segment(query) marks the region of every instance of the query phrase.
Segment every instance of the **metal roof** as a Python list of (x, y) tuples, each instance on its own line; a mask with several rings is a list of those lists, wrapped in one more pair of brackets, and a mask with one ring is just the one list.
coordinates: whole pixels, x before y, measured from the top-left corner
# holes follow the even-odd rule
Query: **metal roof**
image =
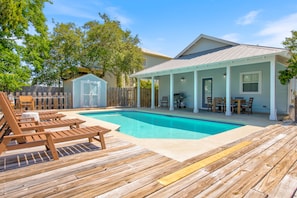
[(156, 75), (165, 75), (169, 73), (180, 73), (192, 70), (201, 68), (206, 65), (212, 65), (227, 62), (238, 61), (246, 59), (269, 56), (273, 56), (278, 55), (288, 58), (289, 56), (287, 50), (280, 48), (268, 47), (253, 45), (237, 44), (239, 45), (232, 45), (197, 53), (184, 56), (179, 55), (179, 57), (154, 66), (143, 70), (131, 75), (131, 77), (148, 77)]

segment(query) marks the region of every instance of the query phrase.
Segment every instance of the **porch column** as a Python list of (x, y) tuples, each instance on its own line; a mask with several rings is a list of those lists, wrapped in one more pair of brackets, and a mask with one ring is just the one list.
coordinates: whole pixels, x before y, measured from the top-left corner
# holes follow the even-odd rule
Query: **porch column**
[(170, 105), (169, 110), (172, 111), (174, 110), (174, 92), (173, 94), (174, 90), (174, 75), (172, 74), (170, 74), (170, 98), (169, 96), (170, 100)]
[(137, 108), (140, 108), (140, 78), (137, 78)]
[(196, 113), (200, 112), (199, 111), (198, 104), (198, 85), (197, 87), (198, 79), (198, 71), (194, 71), (194, 108), (193, 112)]
[(231, 80), (231, 71), (230, 66), (227, 66), (226, 71), (226, 110), (225, 115), (227, 116), (231, 116), (231, 107), (230, 109), (231, 105), (230, 107), (231, 99), (231, 82), (230, 84)]
[(276, 86), (275, 79), (276, 74), (275, 67), (275, 58), (273, 58), (270, 62), (270, 114), (269, 119), (272, 120), (277, 120), (276, 104), (275, 95), (276, 94), (275, 87)]
[(154, 83), (154, 76), (152, 76), (151, 83), (151, 109), (155, 109), (155, 89), (154, 86), (155, 88)]

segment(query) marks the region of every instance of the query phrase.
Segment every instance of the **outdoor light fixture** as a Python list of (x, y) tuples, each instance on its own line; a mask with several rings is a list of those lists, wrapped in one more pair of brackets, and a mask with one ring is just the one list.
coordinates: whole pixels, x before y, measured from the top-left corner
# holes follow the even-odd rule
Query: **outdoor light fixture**
[(225, 72), (223, 76), (224, 76), (225, 79), (226, 77), (226, 73)]
[(184, 79), (186, 78), (182, 77), (180, 78), (181, 82), (184, 82), (186, 80)]

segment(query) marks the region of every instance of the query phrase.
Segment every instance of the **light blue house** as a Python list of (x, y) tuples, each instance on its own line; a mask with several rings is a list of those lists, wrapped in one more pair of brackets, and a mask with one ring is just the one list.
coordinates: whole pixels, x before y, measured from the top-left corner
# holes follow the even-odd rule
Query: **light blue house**
[[(199, 112), (199, 109), (207, 108), (207, 97), (226, 97), (226, 115), (230, 116), (232, 113), (230, 109), (231, 102), (231, 98), (238, 97), (242, 97), (246, 99), (254, 97), (253, 112), (269, 113), (269, 120), (277, 120), (277, 113), (283, 114), (287, 114), (293, 97), (294, 87), (295, 82), (288, 85), (281, 85), (278, 79), (278, 72), (285, 69), (289, 55), (287, 50), (279, 48), (240, 44), (205, 35), (202, 34), (183, 50), (173, 59), (157, 65), (143, 70), (132, 75), (138, 79), (138, 89), (139, 87), (140, 79), (151, 79), (153, 84), (154, 80), (159, 80), (159, 99), (163, 96), (169, 96), (169, 110), (174, 110), (174, 95), (177, 93), (183, 93), (186, 97), (185, 103), (188, 108), (192, 108), (194, 113)], [(140, 107), (140, 95), (137, 96), (138, 101), (137, 106)], [(152, 88), (152, 102), (155, 95)], [(155, 108), (153, 101), (151, 108)]]
[(72, 93), (72, 100), (73, 108), (79, 108), (100, 107), (106, 107), (107, 105), (107, 82), (102, 79), (92, 74), (88, 74), (82, 76), (75, 79), (64, 81), (64, 92)]

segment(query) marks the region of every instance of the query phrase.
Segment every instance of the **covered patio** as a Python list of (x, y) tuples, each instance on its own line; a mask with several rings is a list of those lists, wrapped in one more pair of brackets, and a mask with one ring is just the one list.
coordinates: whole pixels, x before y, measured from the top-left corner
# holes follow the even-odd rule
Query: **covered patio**
[[(295, 81), (288, 85), (281, 85), (278, 79), (278, 72), (285, 69), (289, 55), (285, 49), (252, 45), (248, 45), (240, 44), (216, 38), (202, 34), (177, 55), (174, 59), (146, 69), (136, 73), (130, 76), (137, 78), (138, 89), (140, 89), (140, 79), (151, 79), (152, 87), (158, 83), (159, 89), (159, 98), (166, 96), (169, 98), (168, 105), (169, 110), (172, 111), (179, 107), (175, 98), (175, 94), (183, 94), (185, 97), (183, 101), (186, 107), (192, 108), (194, 113), (198, 113), (200, 109), (207, 109), (207, 98), (225, 97), (225, 115), (228, 116), (232, 115), (232, 99), (238, 97), (242, 97), (248, 100), (252, 97), (254, 101), (253, 111), (261, 113), (268, 113), (269, 120), (277, 120), (277, 113), (284, 114), (288, 114), (295, 87)], [(155, 109), (154, 96), (155, 98), (154, 89), (152, 88), (151, 100), (151, 108)], [(137, 98), (137, 107), (140, 107), (140, 96), (138, 93)]]

